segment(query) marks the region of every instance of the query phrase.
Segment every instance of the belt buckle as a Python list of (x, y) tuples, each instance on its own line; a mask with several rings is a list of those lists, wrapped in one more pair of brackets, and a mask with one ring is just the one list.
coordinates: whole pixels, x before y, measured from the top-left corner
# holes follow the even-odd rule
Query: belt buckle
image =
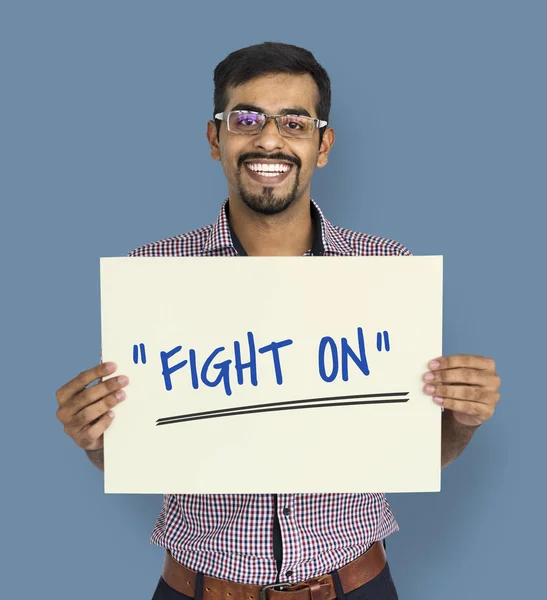
[(269, 584), (263, 587), (260, 591), (260, 600), (267, 600), (267, 595), (266, 597), (267, 591), (268, 589), (272, 589), (280, 587), (289, 587), (294, 584), (292, 584), (289, 582), (283, 582), (279, 583)]

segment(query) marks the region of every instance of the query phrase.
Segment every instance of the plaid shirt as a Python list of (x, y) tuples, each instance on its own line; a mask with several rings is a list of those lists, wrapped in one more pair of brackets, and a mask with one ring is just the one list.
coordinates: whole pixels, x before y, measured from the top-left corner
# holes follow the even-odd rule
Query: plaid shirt
[[(214, 577), (240, 582), (266, 585), (279, 580), (297, 582), (328, 573), (355, 559), (375, 542), (399, 529), (384, 494), (362, 494), (210, 494), (166, 495), (150, 541), (169, 550), (175, 559), (189, 568)], [(129, 256), (239, 256), (246, 253), (229, 225), (228, 200), (226, 200), (215, 223), (187, 233), (137, 248)], [(315, 244), (305, 255), (346, 256), (375, 256), (410, 255), (409, 250), (395, 241), (349, 230), (329, 223), (316, 203), (311, 199), (311, 210), (315, 228)], [(275, 555), (282, 547), (282, 558)]]

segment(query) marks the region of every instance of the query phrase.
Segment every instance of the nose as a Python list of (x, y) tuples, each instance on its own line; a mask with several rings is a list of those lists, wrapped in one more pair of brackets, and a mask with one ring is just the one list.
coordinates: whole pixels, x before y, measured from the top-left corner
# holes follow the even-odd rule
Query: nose
[(285, 146), (284, 138), (280, 135), (275, 119), (268, 119), (261, 132), (254, 137), (254, 147), (261, 149), (267, 152), (271, 152), (275, 150), (278, 150)]

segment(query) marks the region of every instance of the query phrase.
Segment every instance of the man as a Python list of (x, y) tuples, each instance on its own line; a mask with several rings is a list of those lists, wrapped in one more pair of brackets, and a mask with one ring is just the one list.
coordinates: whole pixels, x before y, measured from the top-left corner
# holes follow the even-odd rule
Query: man
[[(215, 224), (186, 234), (138, 248), (131, 256), (411, 255), (407, 248), (394, 241), (354, 232), (329, 224), (309, 194), (314, 169), (326, 166), (335, 138), (333, 129), (328, 127), (330, 104), (330, 83), (328, 75), (307, 50), (287, 44), (265, 43), (235, 51), (215, 68), (214, 119), (208, 122), (207, 133), (212, 158), (221, 162), (228, 184), (228, 197)], [(166, 548), (165, 565), (153, 599), (253, 600), (331, 600), (352, 592), (353, 598), (398, 598), (381, 541), (398, 528), (383, 494), (243, 494), (239, 495), (167, 495), (150, 541)], [(432, 357), (429, 373), (424, 374), (424, 391), (444, 408), (442, 426), (442, 467), (457, 458), (480, 425), (492, 416), (497, 402), (500, 381), (492, 359), (469, 355)], [(89, 385), (116, 370), (115, 364), (105, 363), (84, 372), (58, 390), (58, 417), (65, 429), (99, 469), (103, 470), (103, 434), (115, 416), (111, 409), (124, 399), (127, 379), (124, 375)]]

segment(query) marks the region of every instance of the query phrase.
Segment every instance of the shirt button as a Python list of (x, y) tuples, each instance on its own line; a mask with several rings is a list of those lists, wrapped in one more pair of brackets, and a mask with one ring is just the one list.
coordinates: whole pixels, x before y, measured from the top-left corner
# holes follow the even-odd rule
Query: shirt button
[(288, 570), (287, 572), (286, 570), (285, 576), (287, 577), (291, 577), (293, 575), (293, 571), (292, 570)]
[(283, 515), (287, 516), (290, 515), (291, 511), (291, 509), (287, 507), (286, 506), (283, 510)]

